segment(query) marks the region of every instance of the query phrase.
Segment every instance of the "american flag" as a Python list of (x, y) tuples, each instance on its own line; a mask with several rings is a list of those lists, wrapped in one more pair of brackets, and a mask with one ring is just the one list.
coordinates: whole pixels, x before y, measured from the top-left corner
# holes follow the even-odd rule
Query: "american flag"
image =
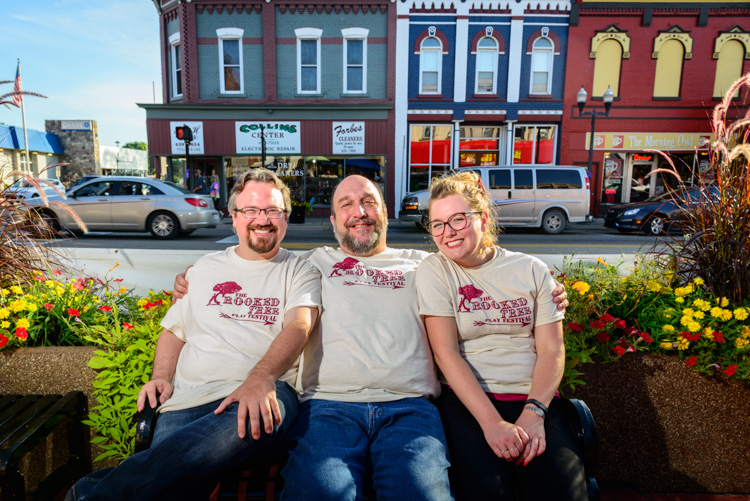
[(22, 98), (22, 89), (20, 69), (20, 60), (18, 63), (16, 76), (15, 81), (13, 100), (17, 106), (21, 104)]

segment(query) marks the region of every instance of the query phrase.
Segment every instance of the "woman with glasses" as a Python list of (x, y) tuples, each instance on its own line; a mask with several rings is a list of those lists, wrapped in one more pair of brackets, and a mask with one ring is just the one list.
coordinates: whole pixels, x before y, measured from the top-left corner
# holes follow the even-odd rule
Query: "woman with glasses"
[(564, 355), (562, 320), (564, 315), (551, 300), (555, 283), (546, 265), (538, 258), (504, 249), (496, 244), (496, 229), (490, 199), (475, 172), (465, 171), (444, 177), (432, 183), (428, 228), (439, 251), (424, 260), (417, 270), (417, 286), (420, 308), (443, 385), (443, 393), (437, 402), (446, 432), (451, 459), (451, 484), (457, 500), (512, 499), (582, 500), (587, 498), (582, 458), (554, 398), (563, 373)]

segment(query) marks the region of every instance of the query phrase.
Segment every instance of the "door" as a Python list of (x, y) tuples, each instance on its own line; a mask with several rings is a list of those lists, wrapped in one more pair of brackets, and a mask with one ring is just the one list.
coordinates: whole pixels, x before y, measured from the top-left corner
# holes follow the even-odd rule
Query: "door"
[(111, 210), (112, 228), (116, 230), (122, 230), (145, 231), (145, 219), (152, 211), (155, 206), (154, 195), (161, 194), (161, 191), (147, 183), (139, 181), (126, 181), (118, 181), (115, 194), (111, 199)]
[(534, 170), (530, 168), (513, 168), (513, 188), (511, 192), (511, 198), (508, 204), (510, 208), (509, 215), (511, 223), (524, 224), (531, 223), (536, 220), (534, 180)]
[[(655, 193), (654, 176), (650, 175), (651, 171), (655, 169), (652, 155), (648, 155), (649, 161), (637, 160), (633, 161), (629, 179), (629, 184), (624, 185), (630, 190), (624, 190), (628, 197), (627, 202), (636, 202), (644, 200), (651, 197)], [(633, 157), (642, 157), (645, 155), (636, 155)]]
[(90, 230), (109, 230), (111, 225), (110, 203), (113, 196), (114, 182), (109, 180), (103, 180), (90, 183), (74, 191), (72, 196), (68, 196), (67, 203)]

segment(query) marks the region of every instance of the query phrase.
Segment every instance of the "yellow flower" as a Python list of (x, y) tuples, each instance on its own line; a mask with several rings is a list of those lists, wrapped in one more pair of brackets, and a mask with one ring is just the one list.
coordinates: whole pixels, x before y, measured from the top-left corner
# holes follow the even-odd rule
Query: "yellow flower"
[(22, 311), (27, 308), (27, 302), (22, 299), (18, 299), (20, 300), (13, 301), (9, 304), (10, 310), (15, 313)]
[(705, 316), (705, 315), (702, 311), (698, 311), (693, 314), (694, 318), (699, 319), (699, 320), (704, 318)]
[(15, 294), (21, 295), (23, 294), (23, 290), (18, 286), (15, 285), (11, 286), (11, 291)]
[(693, 302), (693, 306), (700, 309), (702, 311), (708, 311), (711, 307), (709, 302), (702, 299), (695, 299)]
[(729, 302), (729, 300), (725, 297), (721, 297), (723, 298), (717, 299), (717, 304), (720, 304), (721, 307), (725, 307), (728, 306)]
[(0, 319), (3, 319), (8, 318), (8, 317), (10, 314), (9, 310), (6, 308), (0, 308)]
[(87, 312), (90, 308), (89, 306), (84, 306), (83, 308), (83, 312)]
[(683, 338), (677, 342), (677, 349), (681, 351), (686, 349), (688, 348), (690, 343), (687, 339)]
[(659, 344), (662, 349), (669, 350), (673, 348), (673, 347), (672, 343), (668, 342), (663, 342)]
[(690, 308), (686, 308), (682, 310), (683, 315), (693, 316), (695, 312), (691, 309)]
[(693, 281), (694, 284), (699, 286), (704, 284), (704, 280), (702, 278), (698, 277), (699, 278), (695, 278)]
[(2, 288), (0, 291), (1, 294), (4, 295), (9, 295), (10, 293), (10, 291), (8, 289)]
[(749, 345), (750, 345), (750, 341), (746, 339), (742, 338), (737, 338), (734, 343), (736, 347), (736, 348), (740, 349), (744, 348)]
[(37, 311), (37, 305), (33, 303), (29, 303), (27, 308), (29, 312), (33, 313)]
[(10, 322), (6, 321), (2, 321), (1, 323), (0, 321), (0, 328), (6, 328), (6, 329), (10, 326)]
[(127, 288), (126, 287), (122, 287), (116, 294), (115, 292), (115, 296), (118, 295), (123, 294), (121, 293), (127, 292)]
[(723, 321), (727, 321), (732, 319), (732, 312), (729, 310), (725, 309), (721, 309), (719, 313), (718, 318)]
[(676, 302), (680, 303), (684, 303), (684, 298), (680, 297), (676, 297), (675, 300)]
[(748, 310), (745, 308), (736, 308), (733, 313), (735, 318), (736, 319), (740, 321), (743, 321), (748, 318)]
[(667, 318), (671, 319), (672, 317), (672, 315), (670, 314), (665, 314), (664, 317)]
[(30, 322), (25, 318), (20, 318), (16, 323), (16, 327), (19, 328), (28, 329), (30, 326)]
[(55, 284), (56, 283), (52, 280), (46, 280), (44, 283), (48, 288), (52, 288)]
[(672, 325), (666, 324), (661, 329), (665, 332), (670, 332), (674, 331), (674, 327)]
[(700, 331), (701, 327), (699, 322), (692, 321), (687, 324), (688, 331), (689, 330), (692, 332), (696, 332)]
[(589, 294), (588, 298), (590, 301), (594, 299), (594, 294)]
[(710, 326), (706, 326), (708, 327), (705, 327), (703, 333), (707, 338), (712, 340), (713, 338), (713, 330)]
[(608, 263), (607, 263), (599, 256), (596, 261), (605, 266), (609, 266)]
[(686, 315), (681, 317), (680, 322), (681, 325), (686, 326), (691, 322), (693, 321), (693, 317), (689, 316)]
[(146, 299), (142, 298), (137, 302), (138, 307), (142, 307), (149, 302)]
[(585, 295), (590, 289), (590, 285), (586, 283), (581, 281), (578, 281), (571, 285), (571, 289), (577, 290), (580, 295)]
[(750, 338), (750, 327), (746, 326), (743, 326), (741, 330), (741, 335), (742, 337), (747, 339)]
[(654, 280), (649, 280), (647, 283), (647, 289), (650, 291), (654, 292), (658, 292), (662, 289), (662, 285), (656, 281)]
[(721, 313), (722, 309), (719, 307), (712, 307), (710, 311), (711, 316), (715, 318), (720, 318)]

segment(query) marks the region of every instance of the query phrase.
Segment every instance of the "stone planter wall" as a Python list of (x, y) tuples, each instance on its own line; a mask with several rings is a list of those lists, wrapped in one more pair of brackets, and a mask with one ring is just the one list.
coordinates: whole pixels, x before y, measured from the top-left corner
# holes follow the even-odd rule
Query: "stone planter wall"
[(627, 484), (642, 492), (750, 493), (750, 384), (730, 380), (722, 374), (709, 377), (698, 374), (674, 356), (654, 356), (638, 354), (626, 354), (619, 361), (607, 364), (586, 364), (583, 369), (586, 385), (580, 387), (570, 396), (583, 399), (590, 407), (597, 425), (600, 442), (597, 478), (601, 484)]

